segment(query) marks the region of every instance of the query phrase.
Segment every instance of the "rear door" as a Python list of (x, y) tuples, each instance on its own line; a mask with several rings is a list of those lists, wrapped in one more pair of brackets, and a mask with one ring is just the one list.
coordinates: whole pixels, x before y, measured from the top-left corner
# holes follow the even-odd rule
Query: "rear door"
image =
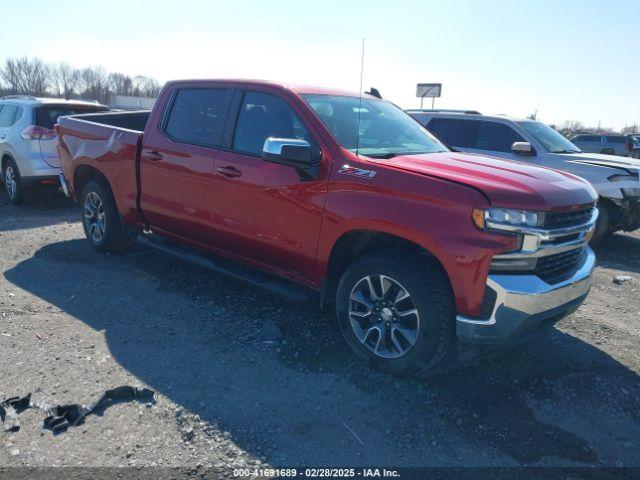
[(607, 148), (612, 149), (615, 155), (623, 155), (623, 156), (627, 154), (626, 147), (626, 137), (621, 135), (609, 135), (604, 137), (605, 139), (605, 143), (602, 148)]
[(433, 118), (428, 125), (428, 129), (447, 144), (461, 151), (500, 157), (512, 160), (527, 161), (520, 155), (514, 154), (511, 150), (512, 143), (527, 141), (509, 125), (487, 120), (458, 119), (446, 118)]
[(586, 152), (591, 152), (600, 153), (601, 147), (600, 136), (592, 135), (580, 135), (578, 140), (574, 143), (583, 151)]
[(217, 158), (214, 179), (216, 193), (214, 219), (218, 231), (217, 242), (223, 250), (283, 274), (303, 280), (311, 278), (315, 262), (315, 257), (325, 200), (329, 158), (327, 151), (323, 152), (323, 162), (318, 179), (302, 180), (295, 168), (263, 161), (262, 148), (266, 138), (271, 137), (304, 139), (319, 149), (318, 136), (311, 133), (312, 129), (292, 103), (275, 91), (243, 91), (238, 99), (236, 120), (231, 122), (232, 128), (227, 151), (220, 152)]
[(43, 161), (52, 167), (59, 167), (60, 163), (57, 150), (58, 139), (54, 132), (53, 127), (60, 116), (99, 112), (108, 110), (108, 108), (101, 106), (95, 106), (80, 104), (44, 104), (35, 108), (34, 113), (35, 125), (40, 128), (40, 133), (38, 141), (40, 151)]
[(204, 245), (211, 245), (214, 240), (212, 225), (212, 213), (214, 197), (213, 178), (215, 160), (220, 144), (233, 89), (201, 84), (197, 86), (175, 87), (164, 100), (167, 106), (164, 113), (156, 113), (149, 121), (144, 135), (140, 165), (141, 187), (141, 207), (151, 227)]

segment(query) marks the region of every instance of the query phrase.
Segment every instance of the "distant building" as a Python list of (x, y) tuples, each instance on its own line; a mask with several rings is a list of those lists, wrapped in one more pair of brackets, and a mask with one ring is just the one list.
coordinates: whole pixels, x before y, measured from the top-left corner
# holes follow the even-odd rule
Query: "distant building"
[(111, 95), (107, 104), (111, 109), (136, 110), (147, 110), (152, 108), (157, 98), (140, 97), (117, 95)]

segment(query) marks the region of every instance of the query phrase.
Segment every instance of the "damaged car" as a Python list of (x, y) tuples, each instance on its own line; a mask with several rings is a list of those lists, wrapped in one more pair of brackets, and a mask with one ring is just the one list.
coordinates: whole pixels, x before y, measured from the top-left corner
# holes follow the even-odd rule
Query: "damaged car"
[(565, 171), (588, 180), (599, 194), (598, 206), (599, 214), (596, 230), (591, 243), (596, 244), (612, 233), (620, 230), (629, 232), (640, 228), (640, 160), (611, 155), (584, 152), (550, 126), (532, 119), (518, 119), (502, 115), (488, 116), (474, 111), (408, 110), (409, 114), (447, 145), (462, 152), (488, 155)]

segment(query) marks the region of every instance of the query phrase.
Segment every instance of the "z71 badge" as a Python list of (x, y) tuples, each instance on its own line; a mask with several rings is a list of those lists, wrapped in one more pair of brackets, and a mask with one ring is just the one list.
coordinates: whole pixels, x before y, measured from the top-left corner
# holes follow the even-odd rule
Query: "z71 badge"
[(365, 178), (373, 178), (377, 173), (377, 171), (364, 169), (353, 167), (347, 164), (345, 164), (339, 168), (338, 172), (339, 174), (350, 175)]

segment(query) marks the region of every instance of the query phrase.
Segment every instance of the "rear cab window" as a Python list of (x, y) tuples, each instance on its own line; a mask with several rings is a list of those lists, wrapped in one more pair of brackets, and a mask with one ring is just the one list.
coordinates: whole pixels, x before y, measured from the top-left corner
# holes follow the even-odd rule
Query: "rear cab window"
[(52, 130), (60, 115), (62, 116), (101, 112), (110, 110), (106, 107), (98, 105), (94, 106), (90, 105), (84, 105), (62, 104), (58, 105), (52, 104), (47, 104), (45, 105), (41, 105), (35, 108), (35, 125)]
[(222, 88), (185, 88), (176, 90), (170, 110), (165, 121), (164, 131), (173, 141), (207, 147), (220, 146), (227, 114), (231, 99), (233, 90)]

